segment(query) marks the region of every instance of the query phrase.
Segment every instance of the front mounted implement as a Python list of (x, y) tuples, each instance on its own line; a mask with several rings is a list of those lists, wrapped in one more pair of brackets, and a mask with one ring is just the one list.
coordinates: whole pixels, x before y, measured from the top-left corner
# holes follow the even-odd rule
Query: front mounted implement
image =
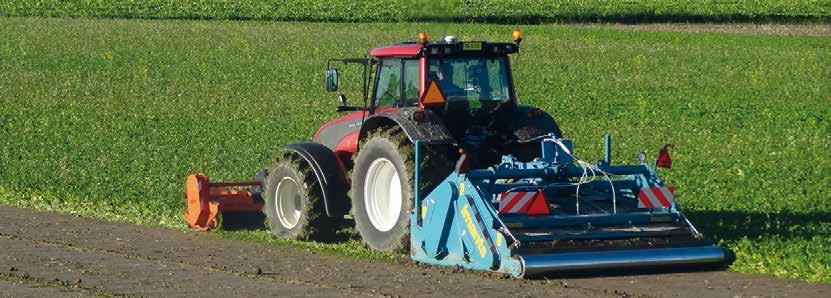
[[(521, 162), (508, 154), (499, 165), (486, 169), (467, 170), (459, 167), (431, 192), (423, 196), (416, 195), (415, 209), (411, 217), (411, 257), (419, 262), (506, 273), (518, 277), (554, 272), (575, 270), (705, 265), (725, 263), (726, 255), (723, 249), (705, 240), (679, 209), (673, 198), (672, 190), (661, 182), (654, 169), (644, 163), (637, 165), (611, 165), (609, 144), (607, 140), (607, 159), (593, 166), (573, 157), (570, 141), (549, 137), (541, 141), (542, 157), (529, 162)], [(416, 143), (415, 160), (419, 160), (419, 149)]]

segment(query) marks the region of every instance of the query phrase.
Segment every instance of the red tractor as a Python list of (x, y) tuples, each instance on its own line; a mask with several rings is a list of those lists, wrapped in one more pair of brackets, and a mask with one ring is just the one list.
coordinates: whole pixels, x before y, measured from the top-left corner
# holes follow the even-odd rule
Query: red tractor
[(519, 104), (514, 88), (509, 55), (517, 53), (521, 39), (518, 32), (514, 43), (462, 42), (451, 36), (439, 42), (428, 42), (425, 35), (419, 42), (409, 42), (373, 49), (370, 53), (371, 58), (333, 59), (327, 67), (325, 84), (327, 91), (334, 92), (338, 89), (339, 70), (332, 68), (331, 62), (356, 63), (364, 66), (364, 101), (361, 107), (346, 106), (344, 95), (338, 95), (342, 104), (337, 110), (352, 112), (321, 126), (311, 142), (295, 143), (285, 146), (288, 154), (271, 168), (265, 184), (265, 194), (265, 210), (271, 230), (280, 237), (300, 239), (316, 238), (332, 231), (331, 227), (352, 209), (356, 228), (370, 248), (385, 251), (402, 251), (408, 249), (409, 213), (413, 208), (414, 173), (413, 144), (420, 141), (430, 153), (424, 159), (423, 184), (437, 183), (450, 172), (461, 151), (466, 153), (472, 166), (496, 164), (502, 155), (539, 156), (533, 151), (539, 147), (525, 143), (547, 134), (562, 135), (553, 118), (539, 109)]

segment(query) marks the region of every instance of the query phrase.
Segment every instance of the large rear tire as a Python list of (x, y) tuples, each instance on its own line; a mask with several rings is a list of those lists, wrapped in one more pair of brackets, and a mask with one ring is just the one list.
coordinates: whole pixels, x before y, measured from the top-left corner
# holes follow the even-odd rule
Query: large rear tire
[(266, 180), (263, 198), (265, 203), (263, 211), (267, 217), (266, 223), (274, 235), (282, 239), (327, 241), (333, 237), (337, 226), (337, 219), (331, 218), (326, 215), (321, 190), (316, 176), (306, 162), (297, 156), (289, 155), (276, 161), (272, 167)]
[[(410, 214), (413, 209), (414, 197), (414, 166), (413, 145), (399, 128), (370, 131), (362, 144), (355, 160), (352, 175), (352, 210), (354, 217), (356, 230), (360, 233), (364, 243), (371, 249), (390, 252), (405, 252), (409, 251)], [(431, 185), (448, 174), (450, 167), (443, 154), (434, 153), (425, 146), (421, 169), (422, 190), (429, 191), (436, 185)]]

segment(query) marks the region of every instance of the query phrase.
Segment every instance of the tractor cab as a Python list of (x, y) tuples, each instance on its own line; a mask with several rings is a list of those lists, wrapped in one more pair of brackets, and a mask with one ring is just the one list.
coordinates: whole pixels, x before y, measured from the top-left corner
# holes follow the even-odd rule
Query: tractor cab
[[(369, 59), (337, 59), (329, 61), (356, 62), (369, 66), (366, 87), (371, 89), (367, 94), (366, 108), (372, 109), (377, 108), (418, 106), (423, 107), (464, 102), (476, 109), (483, 108), (492, 108), (502, 103), (515, 101), (508, 55), (518, 52), (518, 43), (500, 43), (477, 41), (463, 42), (450, 35), (438, 42), (428, 42), (424, 33), (420, 42), (408, 42), (372, 49)], [(330, 63), (327, 67), (327, 83), (337, 79), (337, 71)], [(424, 98), (429, 88), (438, 88), (431, 98)], [(335, 91), (336, 87), (327, 90)]]
[(332, 59), (326, 66), (326, 91), (337, 92), (339, 71), (335, 67), (338, 63), (363, 65), (363, 104), (359, 106), (348, 106), (345, 95), (339, 94), (341, 104), (337, 110), (353, 112), (322, 127), (313, 140), (325, 144), (337, 152), (347, 164), (357, 149), (358, 139), (350, 139), (343, 143), (348, 134), (358, 132), (353, 137), (357, 138), (381, 125), (399, 125), (412, 139), (429, 143), (452, 143), (472, 152), (480, 152), (473, 160), (492, 164), (505, 152), (514, 152), (524, 156), (533, 156), (538, 146), (522, 146), (523, 142), (550, 132), (560, 135), (560, 131), (553, 119), (542, 111), (529, 106), (519, 105), (515, 94), (509, 56), (518, 52), (523, 37), (518, 29), (513, 33), (513, 42), (463, 41), (450, 35), (436, 41), (429, 41), (426, 33), (420, 33), (418, 42), (407, 42), (372, 49), (368, 58)]
[(484, 127), (493, 121), (494, 112), (501, 108), (513, 107), (516, 103), (508, 55), (516, 52), (519, 46), (514, 43), (497, 43), (477, 41), (463, 42), (451, 35), (438, 42), (408, 43), (375, 49), (370, 54), (379, 61), (378, 72), (371, 104), (375, 107), (417, 107), (431, 111), (443, 120), (444, 124), (454, 138), (458, 139), (470, 134), (473, 127)]

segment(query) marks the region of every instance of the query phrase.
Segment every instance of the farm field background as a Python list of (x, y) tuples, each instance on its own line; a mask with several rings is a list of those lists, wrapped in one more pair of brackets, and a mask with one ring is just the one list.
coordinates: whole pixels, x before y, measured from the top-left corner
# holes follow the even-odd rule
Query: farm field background
[(76, 1), (54, 0), (7, 0), (0, 4), (0, 15), (17, 16), (86, 17), (125, 18), (247, 19), (291, 21), (407, 22), (418, 21), (464, 21), (511, 23), (570, 22), (743, 22), (826, 22), (831, 20), (831, 0), (794, 1), (756, 0), (565, 0), (550, 1), (530, 0), (392, 0), (382, 1), (360, 0), (245, 0), (234, 1), (214, 0), (184, 1), (158, 0), (94, 0)]
[[(322, 89), (322, 73), (326, 58), (364, 56), (371, 47), (415, 38), (420, 30), (436, 38), (449, 33), (467, 39), (509, 40), (513, 26), (437, 23), (401, 23), (349, 24), (168, 20), (0, 18), (0, 143), (0, 203), (183, 229), (182, 185), (187, 174), (201, 170), (218, 180), (247, 178), (270, 163), (279, 145), (309, 139), (319, 125), (337, 116), (335, 97)], [(555, 25), (522, 26), (525, 36), (522, 53), (514, 58), (514, 73), (520, 101), (538, 106), (555, 116), (583, 159), (596, 160), (602, 156), (602, 135), (610, 131), (615, 138), (615, 160), (633, 162), (638, 150), (654, 154), (662, 143), (676, 143), (674, 169), (662, 172), (665, 180), (679, 188), (679, 201), (702, 231), (735, 251), (737, 260), (730, 270), (762, 273), (831, 283), (831, 160), (828, 153), (831, 148), (831, 38), (764, 36), (713, 33), (645, 32), (572, 28)], [(316, 249), (373, 256), (353, 242), (342, 245), (312, 244)], [(269, 239), (265, 231), (228, 236)], [(346, 94), (356, 102), (358, 93)]]

